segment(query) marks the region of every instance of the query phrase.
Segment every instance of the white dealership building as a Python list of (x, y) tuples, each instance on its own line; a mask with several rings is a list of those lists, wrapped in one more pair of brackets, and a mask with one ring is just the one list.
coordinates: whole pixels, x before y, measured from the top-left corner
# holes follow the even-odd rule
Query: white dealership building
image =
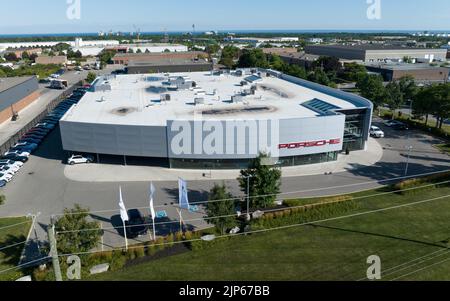
[(154, 159), (170, 168), (204, 169), (236, 169), (244, 167), (261, 152), (270, 154), (276, 163), (282, 166), (291, 166), (336, 161), (340, 152), (366, 149), (373, 108), (372, 102), (358, 96), (323, 86), (270, 70), (254, 69), (202, 72), (172, 74), (119, 75), (98, 77), (91, 89), (60, 121), (61, 135), (64, 150), (70, 153), (87, 153), (97, 155), (101, 162), (101, 157), (118, 157), (127, 162), (131, 160), (148, 162)]

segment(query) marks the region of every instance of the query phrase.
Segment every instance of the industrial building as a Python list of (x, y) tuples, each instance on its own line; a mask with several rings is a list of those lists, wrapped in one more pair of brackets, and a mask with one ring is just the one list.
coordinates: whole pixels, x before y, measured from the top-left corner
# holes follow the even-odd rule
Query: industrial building
[(21, 110), (25, 109), (29, 105), (39, 98), (39, 87), (37, 78), (34, 76), (30, 77), (22, 77), (0, 78), (0, 123), (4, 122), (18, 116)]
[(316, 84), (274, 71), (262, 69), (253, 70), (244, 69), (235, 71), (217, 71), (184, 73), (104, 76), (97, 78), (90, 90), (60, 121), (61, 137), (64, 150), (68, 152), (96, 154), (99, 160), (112, 155), (126, 163), (129, 159), (141, 162), (154, 159), (171, 168), (200, 169), (239, 169), (248, 166), (249, 161), (261, 152), (269, 153), (280, 167), (336, 161), (341, 151), (365, 150), (369, 135), (373, 106), (371, 102), (359, 96)]
[(36, 57), (35, 62), (37, 64), (47, 65), (51, 64), (60, 65), (64, 65), (68, 63), (67, 56), (51, 56), (44, 55)]
[(403, 47), (388, 46), (369, 44), (365, 44), (363, 45), (313, 45), (305, 46), (305, 52), (311, 54), (323, 56), (331, 56), (347, 60), (352, 60), (365, 62), (367, 63), (372, 62), (401, 61), (406, 57), (410, 58), (418, 62), (446, 61), (447, 52), (446, 49), (409, 48)]
[(163, 60), (194, 60), (208, 57), (207, 53), (199, 51), (193, 51), (189, 52), (171, 52), (149, 53), (119, 53), (114, 56), (112, 60), (114, 64), (127, 65), (132, 61), (137, 62), (155, 62)]
[(421, 82), (448, 82), (449, 78), (449, 73), (450, 69), (442, 67), (435, 66), (430, 66), (430, 64), (404, 64), (401, 63), (397, 64), (367, 64), (366, 69), (370, 72), (377, 73), (381, 75), (385, 81), (391, 81), (398, 80), (405, 76), (412, 76), (416, 81)]
[(131, 61), (125, 69), (127, 74), (134, 74), (157, 73), (163, 73), (184, 72), (188, 72), (209, 71), (213, 69), (213, 63), (203, 59), (188, 60), (178, 59), (173, 60), (163, 59), (164, 60), (140, 61)]
[(187, 46), (178, 44), (158, 43), (140, 43), (138, 44), (124, 44), (113, 46), (106, 47), (107, 50), (114, 50), (120, 53), (130, 53), (128, 52), (137, 53), (139, 52), (144, 53), (151, 53), (174, 52), (186, 52), (189, 50)]

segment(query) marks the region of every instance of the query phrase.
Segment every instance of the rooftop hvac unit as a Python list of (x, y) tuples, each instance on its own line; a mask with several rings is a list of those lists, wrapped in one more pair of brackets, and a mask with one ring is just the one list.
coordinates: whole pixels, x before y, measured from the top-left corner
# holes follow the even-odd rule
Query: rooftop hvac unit
[(171, 95), (169, 94), (162, 94), (161, 96), (161, 100), (162, 102), (167, 101), (171, 101)]
[(206, 103), (205, 102), (205, 99), (203, 98), (197, 97), (199, 98), (195, 98), (194, 101), (195, 105), (202, 104)]
[(232, 96), (232, 99), (231, 99), (233, 103), (237, 103), (242, 102), (244, 97), (241, 95), (236, 95)]
[(242, 81), (240, 82), (241, 86), (249, 85), (248, 84), (248, 82), (246, 81)]

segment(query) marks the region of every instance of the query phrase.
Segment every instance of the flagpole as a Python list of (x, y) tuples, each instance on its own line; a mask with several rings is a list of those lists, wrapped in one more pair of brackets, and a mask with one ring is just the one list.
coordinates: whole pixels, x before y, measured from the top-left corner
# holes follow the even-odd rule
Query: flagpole
[(153, 240), (156, 241), (156, 237), (155, 224), (155, 220), (156, 219), (152, 218), (153, 224), (152, 222), (153, 226)]
[(128, 252), (128, 241), (127, 237), (126, 228), (125, 221), (123, 221), (124, 234), (125, 240), (126, 249)]

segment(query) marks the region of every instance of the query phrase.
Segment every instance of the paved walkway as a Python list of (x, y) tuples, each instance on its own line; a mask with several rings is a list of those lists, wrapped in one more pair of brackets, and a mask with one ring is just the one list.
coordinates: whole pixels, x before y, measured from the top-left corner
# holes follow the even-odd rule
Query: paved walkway
[[(239, 170), (193, 170), (171, 169), (158, 167), (138, 166), (128, 166), (101, 164), (83, 164), (85, 165), (66, 166), (64, 172), (65, 176), (71, 180), (81, 182), (137, 182), (152, 181), (156, 182), (163, 181), (177, 181), (179, 177), (189, 181), (206, 180), (231, 180), (236, 179), (239, 175)], [(371, 138), (368, 144), (368, 150), (364, 151), (357, 151), (353, 152), (349, 155), (340, 155), (338, 161), (320, 164), (308, 165), (282, 168), (283, 178), (317, 175), (322, 175), (326, 173), (337, 173), (352, 170), (358, 166), (358, 168), (370, 166), (374, 165), (382, 159), (383, 153), (383, 148), (376, 140)]]

